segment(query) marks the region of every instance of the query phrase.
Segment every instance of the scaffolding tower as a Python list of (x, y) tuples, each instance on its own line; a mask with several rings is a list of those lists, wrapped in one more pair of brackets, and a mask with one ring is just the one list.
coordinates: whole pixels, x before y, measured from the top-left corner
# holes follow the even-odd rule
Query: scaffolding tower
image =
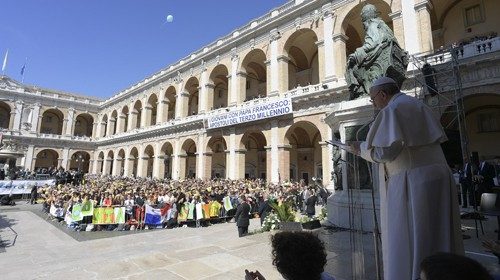
[(407, 86), (413, 86), (414, 95), (440, 114), (442, 120), (447, 120), (443, 125), (445, 130), (453, 127), (457, 127), (459, 132), (462, 160), (466, 160), (470, 162), (469, 144), (466, 127), (462, 86), (459, 57), (463, 55), (463, 48), (457, 47), (451, 47), (435, 52), (418, 53), (411, 56), (407, 74), (408, 80)]

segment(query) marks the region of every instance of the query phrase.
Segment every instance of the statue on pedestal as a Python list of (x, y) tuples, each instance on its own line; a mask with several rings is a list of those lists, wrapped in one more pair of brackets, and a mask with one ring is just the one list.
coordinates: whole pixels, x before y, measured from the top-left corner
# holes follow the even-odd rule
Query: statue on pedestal
[(364, 44), (360, 47), (356, 49), (354, 53), (350, 54), (347, 60), (346, 80), (351, 93), (350, 100), (352, 100), (369, 93), (369, 90), (373, 81), (382, 76), (386, 76), (395, 80), (400, 88), (405, 78), (405, 74), (408, 63), (408, 53), (400, 47), (392, 31), (379, 16), (379, 13), (374, 5), (368, 4), (362, 7), (361, 16), (365, 32)]

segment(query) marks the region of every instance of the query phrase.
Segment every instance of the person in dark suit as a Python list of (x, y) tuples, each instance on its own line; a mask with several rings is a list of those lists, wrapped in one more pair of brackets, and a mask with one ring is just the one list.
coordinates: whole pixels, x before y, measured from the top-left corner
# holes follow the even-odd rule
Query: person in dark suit
[(307, 199), (305, 203), (306, 205), (306, 213), (308, 217), (313, 217), (315, 214), (315, 206), (317, 201), (317, 197), (315, 192), (312, 188), (312, 190), (310, 190), (310, 195), (308, 199)]
[(38, 188), (36, 184), (32, 186), (31, 191), (31, 195), (30, 204), (37, 204), (36, 200), (37, 198), (37, 190)]
[(248, 234), (248, 230), (250, 215), (250, 206), (246, 201), (245, 197), (240, 195), (239, 200), (240, 204), (238, 205), (235, 216), (235, 220), (237, 224), (238, 229), (239, 237), (242, 237)]
[(265, 194), (264, 193), (263, 200), (259, 206), (258, 212), (260, 219), (261, 224), (262, 226), (263, 222), (272, 210), (272, 207), (270, 206), (268, 196)]
[(477, 190), (479, 198), (480, 198), (481, 194), (487, 192), (491, 192), (491, 190), (494, 186), (494, 182), (493, 178), (495, 177), (495, 171), (494, 167), (483, 159), (480, 163), (478, 169), (477, 178), (478, 186), (478, 190)]
[(467, 209), (468, 205), (468, 201), (471, 205), (475, 206), (474, 203), (474, 191), (473, 176), (475, 173), (476, 168), (475, 165), (470, 163), (466, 161), (464, 167), (461, 171), (460, 176), (460, 182), (462, 190), (461, 192), (462, 194), (462, 207)]

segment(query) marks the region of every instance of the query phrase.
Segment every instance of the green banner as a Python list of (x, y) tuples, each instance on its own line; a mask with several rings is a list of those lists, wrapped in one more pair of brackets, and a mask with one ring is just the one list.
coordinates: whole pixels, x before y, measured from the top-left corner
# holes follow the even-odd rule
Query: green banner
[(82, 210), (82, 205), (77, 203), (72, 206), (71, 219), (76, 222), (79, 221), (81, 221), (83, 219)]
[(125, 207), (117, 207), (113, 209), (115, 210), (114, 211), (115, 223), (120, 224), (126, 223), (125, 222)]
[(94, 208), (93, 211), (93, 224), (120, 224), (125, 223), (125, 207), (105, 207), (103, 208)]
[(81, 210), (83, 216), (93, 216), (94, 209), (93, 204), (93, 202), (89, 200), (85, 201), (84, 201), (82, 205)]

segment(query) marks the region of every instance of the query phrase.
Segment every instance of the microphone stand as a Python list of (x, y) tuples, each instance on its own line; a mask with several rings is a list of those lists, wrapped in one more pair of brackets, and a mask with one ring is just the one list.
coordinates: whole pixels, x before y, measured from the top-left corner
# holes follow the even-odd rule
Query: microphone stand
[[(375, 253), (376, 275), (376, 280), (381, 280), (382, 278), (381, 262), (380, 257), (380, 250), (381, 236), (379, 228), (377, 215), (375, 205), (375, 194), (373, 185), (372, 184), (371, 193), (372, 207), (373, 211), (372, 214), (374, 226), (373, 231), (374, 247)], [(329, 145), (336, 147), (354, 155), (353, 165), (345, 160), (339, 159), (344, 162), (354, 169), (354, 180), (355, 184), (359, 184), (359, 180), (358, 161), (359, 156), (350, 149), (345, 147), (346, 145), (339, 144), (337, 139), (332, 139), (336, 141), (334, 142), (328, 140), (324, 141)], [(351, 209), (352, 206), (352, 192), (348, 186), (348, 198)], [(360, 131), (370, 124), (371, 122), (364, 125), (360, 128), (356, 134), (356, 139), (359, 139), (358, 135)], [(351, 214), (355, 213), (349, 209), (349, 222), (352, 228), (352, 221)], [(368, 170), (370, 178), (374, 182), (373, 174), (369, 166)]]

